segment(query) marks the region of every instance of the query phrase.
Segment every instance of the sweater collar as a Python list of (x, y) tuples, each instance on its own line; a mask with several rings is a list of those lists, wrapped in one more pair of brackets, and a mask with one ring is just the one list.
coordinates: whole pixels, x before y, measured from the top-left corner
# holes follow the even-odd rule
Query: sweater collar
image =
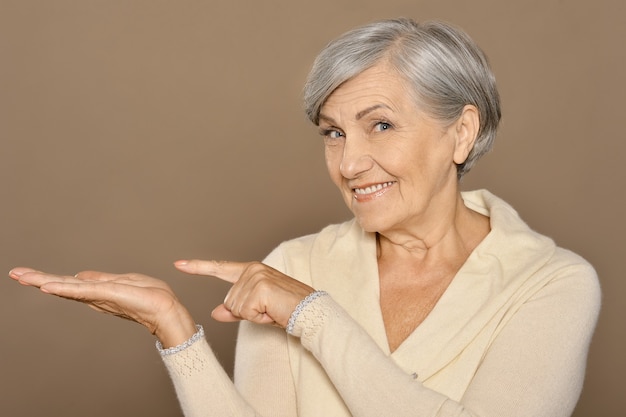
[(551, 240), (532, 231), (519, 217), (516, 211), (502, 200), (485, 190), (461, 193), (466, 206), (490, 218), (491, 231), (470, 255), (430, 314), (393, 354), (390, 353), (379, 301), (379, 282), (375, 234), (364, 232), (354, 219), (342, 225), (329, 237), (318, 240), (325, 243), (317, 246), (312, 254), (324, 262), (311, 262), (315, 270), (314, 277), (322, 277), (317, 286), (330, 292), (336, 301), (367, 331), (382, 350), (393, 357), (408, 373), (417, 372), (421, 379), (433, 374), (443, 367), (468, 345), (485, 326), (511, 298), (513, 294), (547, 262), (554, 252), (555, 246)]

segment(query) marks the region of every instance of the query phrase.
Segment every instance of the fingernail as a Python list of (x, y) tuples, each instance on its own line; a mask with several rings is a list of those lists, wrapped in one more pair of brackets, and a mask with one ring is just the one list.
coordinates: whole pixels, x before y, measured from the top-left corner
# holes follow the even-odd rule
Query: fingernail
[(24, 274), (23, 273), (22, 271), (16, 271), (12, 269), (13, 270), (10, 270), (8, 274), (12, 277), (19, 277)]
[(173, 265), (178, 266), (184, 266), (188, 264), (188, 261), (186, 260), (179, 260), (173, 263), (175, 264)]

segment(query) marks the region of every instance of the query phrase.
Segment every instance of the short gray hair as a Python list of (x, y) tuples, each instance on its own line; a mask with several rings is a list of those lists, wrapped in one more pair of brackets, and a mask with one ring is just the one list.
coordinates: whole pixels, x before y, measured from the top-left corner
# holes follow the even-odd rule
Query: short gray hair
[(417, 23), (407, 17), (376, 22), (351, 30), (328, 44), (317, 57), (310, 72), (304, 88), (304, 105), (307, 116), (315, 125), (319, 124), (319, 114), (326, 100), (340, 85), (383, 60), (390, 64), (412, 87), (412, 93), (418, 105), (431, 116), (447, 124), (456, 121), (466, 105), (474, 105), (479, 111), (480, 126), (474, 146), (465, 162), (457, 166), (458, 179), (468, 172), (478, 159), (492, 148), (501, 116), (500, 101), (493, 74), (484, 53), (466, 33), (446, 23), (438, 22)]

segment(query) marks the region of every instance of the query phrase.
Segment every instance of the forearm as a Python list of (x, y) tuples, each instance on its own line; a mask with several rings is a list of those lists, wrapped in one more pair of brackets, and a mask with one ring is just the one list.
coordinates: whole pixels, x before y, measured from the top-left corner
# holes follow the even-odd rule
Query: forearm
[[(418, 381), (398, 367), (375, 343), (368, 334), (341, 309), (330, 297), (326, 296), (318, 299), (301, 312), (296, 322), (294, 335), (301, 337), (301, 342), (306, 349), (310, 350), (323, 367), (354, 417), (374, 417), (383, 415), (404, 416), (439, 416), (438, 411), (450, 400), (445, 396), (426, 388)], [(468, 412), (464, 411), (462, 405), (452, 403), (445, 406), (452, 409), (444, 416), (473, 416)]]
[(252, 417), (257, 415), (237, 391), (232, 382), (213, 353), (205, 338), (201, 337), (194, 343), (177, 353), (161, 356), (174, 385), (183, 413), (187, 417), (230, 416)]
[(597, 300), (593, 289), (583, 287), (576, 289), (570, 282), (546, 287), (540, 295), (524, 304), (505, 325), (479, 362), (464, 396), (456, 400), (429, 388), (396, 365), (394, 361), (382, 351), (363, 329), (329, 297), (322, 297), (302, 312), (297, 321), (296, 330), (303, 346), (312, 352), (332, 381), (341, 397), (354, 417), (373, 417), (382, 415), (431, 417), (508, 416), (569, 416), (578, 397), (583, 378), (587, 348), (597, 314)]

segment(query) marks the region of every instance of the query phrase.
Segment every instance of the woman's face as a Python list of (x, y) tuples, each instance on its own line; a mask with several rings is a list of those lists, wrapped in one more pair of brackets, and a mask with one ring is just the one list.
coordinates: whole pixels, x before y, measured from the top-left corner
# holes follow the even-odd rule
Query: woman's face
[(416, 105), (404, 80), (384, 64), (378, 64), (343, 84), (331, 94), (321, 109), (319, 127), (325, 142), (325, 157), (330, 176), (341, 192), (346, 203), (361, 225), (366, 231), (382, 233), (409, 230), (429, 222), (440, 222), (445, 204), (449, 204), (451, 196), (456, 200), (457, 184), (455, 159), (462, 163), (467, 155), (458, 144), (458, 121), (447, 127), (421, 111)]

